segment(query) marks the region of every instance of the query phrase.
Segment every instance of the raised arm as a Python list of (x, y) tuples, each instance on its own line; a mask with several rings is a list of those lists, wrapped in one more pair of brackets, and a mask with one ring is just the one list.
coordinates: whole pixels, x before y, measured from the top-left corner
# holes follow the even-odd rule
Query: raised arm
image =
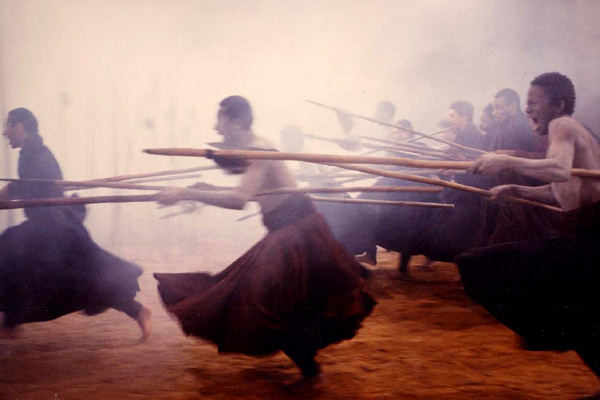
[(495, 174), (502, 171), (509, 171), (518, 173), (547, 182), (563, 182), (568, 180), (571, 176), (571, 172), (575, 151), (575, 138), (573, 122), (570, 118), (558, 118), (551, 122), (549, 128), (549, 145), (546, 158), (537, 160), (509, 156), (502, 154), (488, 154), (475, 161), (473, 165), (470, 169), (471, 172), (489, 175)]

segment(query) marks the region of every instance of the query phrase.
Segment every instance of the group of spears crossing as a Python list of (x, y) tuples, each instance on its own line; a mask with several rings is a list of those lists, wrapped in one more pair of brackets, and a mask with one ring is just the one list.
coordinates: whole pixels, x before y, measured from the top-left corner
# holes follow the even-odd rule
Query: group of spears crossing
[[(500, 90), (482, 115), (480, 129), (473, 124), (473, 106), (461, 100), (452, 104), (447, 118), (450, 128), (430, 136), (414, 130), (408, 120), (394, 122), (384, 102), (373, 119), (313, 102), (336, 113), (346, 136), (341, 140), (305, 134), (296, 126), (286, 127), (281, 133), (282, 151), (252, 132), (253, 115), (249, 100), (235, 95), (220, 101), (215, 129), (224, 139), (212, 149), (145, 149), (149, 154), (209, 158), (227, 173), (242, 175), (237, 188), (200, 183), (185, 187), (148, 185), (132, 179), (180, 174), (204, 168), (112, 177), (87, 181), (65, 181), (58, 163), (40, 135), (35, 114), (23, 107), (8, 112), (3, 133), (12, 148), (19, 148), (18, 176), (0, 190), (0, 209), (24, 208), (26, 220), (0, 234), (0, 334), (7, 339), (18, 338), (22, 324), (52, 320), (80, 310), (91, 316), (113, 307), (137, 321), (144, 341), (151, 332), (151, 311), (135, 300), (141, 268), (102, 249), (91, 238), (83, 223), (88, 203), (153, 201), (168, 206), (187, 200), (230, 209), (243, 209), (247, 202), (257, 201), (267, 233), (261, 240), (220, 273), (154, 273), (163, 305), (179, 322), (184, 333), (215, 343), (219, 352), (264, 355), (282, 351), (298, 366), (305, 382), (318, 379), (321, 370), (314, 357), (321, 348), (353, 337), (377, 303), (366, 286), (378, 246), (401, 252), (401, 272), (406, 275), (409, 255), (422, 253), (434, 260), (456, 261), (466, 294), (524, 339), (530, 350), (574, 350), (600, 378), (600, 269), (600, 142), (590, 130), (572, 117), (575, 107), (575, 88), (567, 76), (555, 72), (539, 75), (530, 84), (524, 114), (515, 90)], [(152, 194), (122, 196), (66, 197), (65, 190), (94, 187), (146, 190)], [(349, 152), (367, 148), (369, 154), (313, 154), (303, 152), (304, 139), (333, 141)], [(387, 129), (382, 136), (353, 134), (353, 119), (365, 119)], [(366, 177), (381, 177), (374, 186), (351, 187), (339, 184)], [(295, 177), (284, 161), (300, 161), (300, 168)], [(312, 180), (308, 186), (297, 187), (297, 180)], [(364, 192), (355, 199), (345, 194), (351, 192)], [(310, 193), (335, 193), (320, 198)]]

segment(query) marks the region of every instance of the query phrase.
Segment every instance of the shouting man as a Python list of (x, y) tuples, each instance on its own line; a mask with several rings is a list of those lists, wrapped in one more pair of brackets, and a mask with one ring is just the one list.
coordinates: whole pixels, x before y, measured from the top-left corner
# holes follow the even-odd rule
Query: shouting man
[(514, 242), (474, 250), (458, 257), (458, 264), (467, 294), (482, 305), (501, 321), (524, 338), (528, 348), (534, 350), (575, 350), (595, 373), (600, 376), (600, 302), (600, 293), (597, 286), (600, 279), (600, 269), (597, 261), (600, 254), (600, 184), (598, 180), (573, 176), (571, 172), (573, 168), (600, 170), (600, 147), (588, 130), (571, 116), (575, 105), (575, 90), (569, 78), (558, 73), (547, 73), (534, 78), (528, 93), (526, 112), (533, 123), (535, 133), (548, 136), (548, 149), (545, 159), (529, 159), (500, 154), (486, 154), (473, 164), (472, 173), (494, 174), (504, 171), (519, 173), (548, 183), (541, 186), (501, 185), (492, 189), (493, 196), (499, 199), (508, 194), (560, 206), (566, 213), (564, 232), (556, 238)]

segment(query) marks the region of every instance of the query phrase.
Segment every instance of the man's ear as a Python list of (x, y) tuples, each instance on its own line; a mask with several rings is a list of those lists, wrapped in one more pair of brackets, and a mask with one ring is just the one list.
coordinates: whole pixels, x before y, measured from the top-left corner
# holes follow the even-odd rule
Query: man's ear
[(231, 122), (234, 128), (237, 129), (242, 130), (243, 128), (243, 121), (240, 119), (232, 119)]
[(22, 122), (17, 122), (13, 125), (15, 129), (15, 130), (20, 133), (26, 133), (24, 125)]
[(564, 100), (560, 100), (556, 102), (552, 105), (553, 112), (554, 111), (557, 115), (561, 115), (563, 114), (565, 110), (566, 104)]

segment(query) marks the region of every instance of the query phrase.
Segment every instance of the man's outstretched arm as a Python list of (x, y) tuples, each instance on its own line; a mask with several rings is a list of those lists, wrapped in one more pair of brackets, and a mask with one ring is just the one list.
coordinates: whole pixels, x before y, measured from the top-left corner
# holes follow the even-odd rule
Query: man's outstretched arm
[(551, 122), (549, 129), (550, 133), (549, 146), (545, 159), (529, 159), (509, 156), (502, 154), (487, 154), (475, 161), (473, 165), (469, 170), (473, 173), (480, 174), (491, 175), (504, 171), (514, 172), (547, 182), (563, 182), (568, 180), (571, 176), (571, 171), (575, 150), (575, 136), (573, 133), (572, 120), (567, 118), (559, 118)]

